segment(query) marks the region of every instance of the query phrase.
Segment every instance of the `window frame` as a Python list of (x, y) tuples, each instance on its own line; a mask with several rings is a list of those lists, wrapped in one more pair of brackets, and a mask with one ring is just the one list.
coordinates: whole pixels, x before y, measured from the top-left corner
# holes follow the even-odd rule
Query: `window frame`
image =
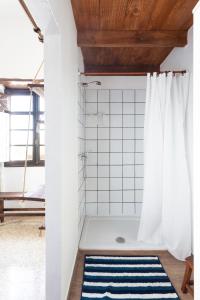
[[(40, 167), (45, 165), (45, 160), (41, 160), (40, 157), (40, 146), (45, 146), (45, 144), (40, 144), (40, 135), (37, 131), (37, 126), (39, 119), (40, 115), (42, 115), (46, 112), (39, 111), (39, 98), (40, 98), (37, 94), (33, 92), (33, 110), (31, 114), (33, 118), (33, 141), (32, 148), (33, 146), (32, 160), (28, 160), (27, 162), (27, 166), (30, 167)], [(6, 94), (10, 96), (17, 95), (15, 96), (22, 95), (30, 95), (30, 90), (28, 89), (19, 89), (7, 88), (5, 91)], [(12, 160), (9, 161), (4, 163), (5, 168), (6, 167), (24, 167), (25, 163), (25, 160), (16, 160), (10, 161)], [(8, 110), (9, 117), (12, 115), (29, 115), (29, 112), (25, 111), (26, 112), (11, 112), (11, 110)], [(13, 130), (10, 125), (9, 127), (9, 153), (12, 147), (10, 146), (14, 146), (16, 145), (11, 145), (11, 133)], [(19, 131), (24, 131), (24, 129), (15, 129)], [(19, 147), (22, 146), (26, 146), (26, 144), (19, 145)], [(9, 158), (10, 157), (10, 153), (9, 154)]]

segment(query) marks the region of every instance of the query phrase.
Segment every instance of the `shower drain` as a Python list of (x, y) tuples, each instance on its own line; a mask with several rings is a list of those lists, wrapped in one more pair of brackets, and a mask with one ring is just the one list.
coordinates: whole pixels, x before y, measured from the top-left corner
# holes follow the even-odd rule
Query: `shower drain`
[(125, 238), (121, 237), (118, 237), (114, 240), (118, 243), (125, 243)]

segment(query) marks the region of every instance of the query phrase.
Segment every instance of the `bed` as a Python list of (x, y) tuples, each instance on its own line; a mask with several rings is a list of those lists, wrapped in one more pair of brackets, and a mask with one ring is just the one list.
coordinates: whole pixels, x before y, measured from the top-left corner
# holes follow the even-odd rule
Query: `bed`
[(20, 207), (10, 208), (6, 208), (4, 204), (5, 204), (5, 201), (14, 201), (18, 200), (24, 201), (21, 203), (32, 202), (44, 202), (45, 204), (45, 197), (44, 192), (42, 193), (38, 193), (38, 189), (35, 191), (27, 193), (23, 196), (23, 193), (15, 192), (0, 192), (0, 219), (1, 223), (4, 222), (4, 218), (6, 217), (21, 216), (19, 217), (36, 216), (45, 216), (45, 207), (22, 207), (23, 205)]

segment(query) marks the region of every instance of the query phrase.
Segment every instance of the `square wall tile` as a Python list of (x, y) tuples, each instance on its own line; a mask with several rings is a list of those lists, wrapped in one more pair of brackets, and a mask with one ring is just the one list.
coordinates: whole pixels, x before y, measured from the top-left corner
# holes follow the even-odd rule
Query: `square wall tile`
[(134, 102), (134, 90), (123, 90), (123, 102)]
[(110, 189), (113, 190), (121, 190), (122, 188), (122, 178), (110, 178)]
[(134, 177), (135, 175), (135, 173), (134, 166), (130, 165), (132, 166), (123, 166), (123, 176), (126, 177)]
[(122, 214), (122, 203), (111, 203), (110, 206), (110, 216), (121, 216)]
[(135, 214), (135, 212), (134, 203), (124, 203), (123, 206), (123, 215), (126, 216), (134, 216)]
[(144, 89), (140, 90), (135, 90), (135, 98), (136, 96), (135, 101), (138, 102), (145, 102), (146, 96), (146, 90)]
[(94, 202), (92, 203), (97, 202), (97, 192), (95, 191), (86, 191), (86, 202), (89, 203)]
[(109, 202), (109, 191), (98, 191), (98, 202)]
[(86, 216), (97, 216), (97, 203), (86, 203)]
[(122, 103), (111, 103), (110, 106), (110, 114), (122, 114)]
[(135, 115), (135, 126), (138, 127), (144, 127), (144, 115)]
[(86, 128), (86, 139), (97, 139), (97, 128)]
[(144, 177), (144, 169), (143, 165), (135, 165), (135, 176), (138, 177)]
[(123, 114), (134, 114), (134, 103), (123, 103)]
[(142, 216), (141, 215), (142, 207), (142, 203), (136, 203), (135, 206), (136, 207), (135, 210), (135, 215), (138, 217)]
[(134, 140), (123, 140), (123, 152), (134, 152), (134, 148), (135, 142)]
[(99, 166), (104, 165), (109, 165), (109, 153), (98, 153), (98, 164)]
[(86, 169), (86, 176), (89, 177), (97, 177), (97, 167), (95, 166), (87, 166)]
[(102, 90), (98, 90), (98, 102), (109, 102), (109, 90), (104, 90), (100, 89)]
[(109, 189), (109, 178), (98, 178), (98, 188), (99, 192), (100, 190), (104, 191), (108, 191)]
[(90, 191), (95, 190), (97, 190), (97, 178), (87, 178), (86, 181), (86, 190)]
[(110, 165), (122, 165), (122, 153), (110, 153)]
[(98, 152), (109, 152), (109, 141), (107, 140), (98, 140)]
[(111, 115), (110, 118), (110, 126), (113, 127), (122, 127), (122, 115)]
[(122, 202), (122, 191), (111, 191), (110, 194), (110, 202)]
[(126, 190), (134, 190), (134, 178), (123, 178), (123, 189)]
[(97, 112), (97, 103), (86, 103), (86, 114), (96, 114)]
[(110, 177), (114, 177), (114, 178), (118, 177), (122, 177), (122, 166), (110, 166)]
[(98, 139), (109, 139), (109, 128), (98, 128)]
[(135, 111), (136, 109), (135, 113), (138, 114), (145, 114), (145, 103), (135, 103)]
[(95, 116), (87, 115), (86, 118), (86, 127), (97, 127), (97, 116)]
[(86, 89), (86, 102), (97, 102), (97, 90), (93, 89)]
[(98, 122), (98, 127), (102, 128), (107, 127), (109, 127), (109, 116), (107, 115), (102, 115), (102, 117), (98, 117), (98, 121), (97, 124)]
[(98, 203), (98, 216), (109, 216), (109, 203)]
[(87, 156), (87, 165), (97, 165), (97, 153), (88, 153)]
[(122, 128), (110, 128), (110, 138), (113, 139), (122, 139)]
[(98, 103), (98, 112), (105, 114), (109, 114), (109, 103)]
[(98, 166), (98, 177), (109, 177), (109, 166)]
[(123, 128), (123, 138), (126, 139), (134, 139), (134, 128)]
[(110, 102), (122, 102), (122, 90), (110, 90)]
[(138, 164), (144, 164), (144, 153), (135, 153), (135, 163)]
[(137, 140), (136, 143), (136, 147), (135, 151), (138, 152), (144, 152), (144, 141), (142, 140)]
[(144, 178), (135, 178), (135, 188), (138, 189), (143, 189), (144, 187)]
[(97, 152), (97, 141), (95, 140), (90, 140), (86, 141), (86, 152)]
[(144, 128), (135, 128), (135, 138), (138, 139), (144, 139)]
[(134, 202), (134, 191), (123, 191), (123, 202)]
[(143, 202), (143, 191), (141, 190), (136, 190), (135, 193), (135, 202)]
[(134, 164), (135, 159), (134, 161), (134, 155), (136, 154), (132, 153), (123, 153), (123, 164)]
[(110, 152), (122, 152), (122, 140), (111, 140), (110, 143)]
[(137, 117), (133, 115), (124, 115), (123, 118), (123, 127), (134, 127), (134, 117)]

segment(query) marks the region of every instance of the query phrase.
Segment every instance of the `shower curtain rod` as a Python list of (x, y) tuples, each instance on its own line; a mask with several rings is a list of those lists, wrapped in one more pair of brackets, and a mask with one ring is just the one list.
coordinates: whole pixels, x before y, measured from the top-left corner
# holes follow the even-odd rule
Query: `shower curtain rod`
[[(147, 76), (148, 73), (153, 74), (154, 72), (82, 72), (81, 75), (88, 76)], [(183, 70), (179, 71), (165, 71), (155, 72), (155, 73), (159, 74), (172, 72), (174, 74), (182, 74), (186, 73), (186, 70)]]
[(24, 1), (25, 0), (18, 0), (25, 12), (33, 26), (34, 33), (35, 31), (38, 35), (38, 37), (39, 41), (43, 43), (44, 41), (44, 37), (42, 33), (40, 28), (38, 26), (33, 17)]

